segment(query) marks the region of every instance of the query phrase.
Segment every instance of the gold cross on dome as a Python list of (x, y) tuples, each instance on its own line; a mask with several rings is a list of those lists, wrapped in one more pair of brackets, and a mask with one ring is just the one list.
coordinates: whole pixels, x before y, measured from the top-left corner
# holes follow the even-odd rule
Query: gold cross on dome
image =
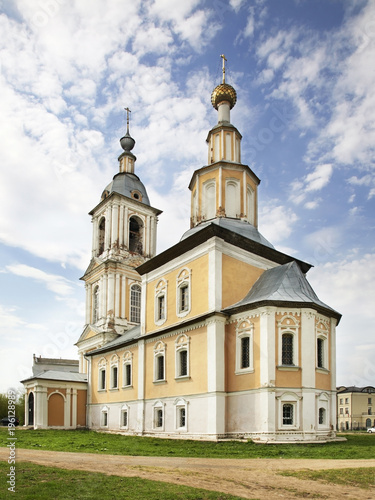
[(221, 83), (225, 83), (225, 62), (228, 60), (226, 59), (224, 54), (223, 53), (220, 57), (222, 58), (222, 66), (223, 78), (223, 82)]

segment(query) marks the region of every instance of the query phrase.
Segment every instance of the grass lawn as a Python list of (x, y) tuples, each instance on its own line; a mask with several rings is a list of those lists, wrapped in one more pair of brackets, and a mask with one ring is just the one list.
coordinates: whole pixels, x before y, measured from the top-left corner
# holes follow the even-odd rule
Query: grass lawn
[(375, 486), (375, 468), (370, 467), (368, 468), (342, 469), (319, 470), (315, 471), (310, 470), (292, 471), (285, 471), (279, 474), (285, 476), (293, 476), (302, 479), (306, 479), (315, 480), (361, 488), (367, 489)]
[[(115, 499), (152, 500), (240, 500), (241, 497), (184, 486), (138, 478), (133, 478), (110, 476), (103, 474), (80, 471), (73, 471), (19, 462), (16, 466), (16, 482), (15, 493), (8, 491), (5, 479), (0, 486), (0, 499), (7, 499), (15, 498), (25, 500), (55, 500), (90, 499), (111, 500)], [(9, 465), (4, 462), (0, 462), (1, 475), (4, 479), (9, 471)]]
[[(241, 442), (229, 441), (216, 443), (188, 440), (181, 440), (128, 436), (101, 433), (87, 430), (31, 430), (18, 428), (16, 432), (17, 442), (17, 448), (21, 448), (76, 452), (84, 452), (119, 455), (142, 456), (164, 456), (212, 458), (285, 458), (328, 459), (366, 459), (375, 458), (375, 435), (369, 434), (346, 434), (347, 442), (319, 444), (262, 445), (251, 442)], [(6, 446), (7, 428), (0, 428), (0, 446)]]

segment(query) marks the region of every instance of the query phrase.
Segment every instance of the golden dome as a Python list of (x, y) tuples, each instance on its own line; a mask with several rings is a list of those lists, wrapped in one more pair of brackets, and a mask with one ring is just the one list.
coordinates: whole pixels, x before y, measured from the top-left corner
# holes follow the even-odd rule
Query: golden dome
[(232, 109), (236, 103), (237, 97), (235, 89), (230, 85), (226, 83), (222, 83), (216, 87), (213, 91), (211, 95), (211, 101), (213, 106), (217, 111), (218, 107), (218, 104), (223, 101), (228, 101), (230, 105), (230, 109)]

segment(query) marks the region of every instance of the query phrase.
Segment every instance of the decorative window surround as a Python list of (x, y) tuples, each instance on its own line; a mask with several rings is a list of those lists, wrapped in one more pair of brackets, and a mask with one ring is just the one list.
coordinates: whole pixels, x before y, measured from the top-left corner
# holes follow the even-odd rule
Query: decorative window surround
[(153, 383), (166, 383), (166, 369), (165, 371), (166, 365), (165, 361), (166, 349), (166, 345), (160, 341), (155, 344), (154, 350), (154, 378)]
[(178, 317), (185, 317), (191, 310), (191, 269), (183, 268), (178, 275), (176, 283), (176, 313)]
[(164, 279), (160, 279), (155, 288), (155, 325), (159, 326), (163, 325), (167, 319), (167, 281)]
[(98, 391), (106, 391), (106, 373), (107, 361), (105, 358), (101, 358), (101, 359), (98, 364)]
[(119, 370), (119, 359), (117, 355), (113, 355), (111, 358), (110, 367), (110, 390), (118, 390), (119, 388), (118, 380)]
[(123, 356), (123, 375), (122, 388), (127, 388), (132, 387), (133, 368), (132, 367), (133, 359), (133, 355), (130, 351), (126, 351)]
[(187, 409), (188, 405), (187, 401), (183, 398), (179, 398), (174, 402), (175, 408), (175, 430), (187, 432), (188, 428), (188, 413)]
[[(295, 366), (298, 370), (299, 363), (299, 359), (298, 355), (299, 351), (299, 344), (298, 340), (299, 334), (299, 321), (293, 316), (288, 314), (281, 319), (277, 321), (278, 335), (278, 368), (280, 369), (281, 366), (286, 367), (289, 369), (293, 369)], [(292, 364), (288, 363), (288, 364), (283, 363), (283, 335), (291, 335), (292, 339)]]
[(190, 339), (184, 334), (178, 336), (175, 343), (175, 368), (176, 366), (175, 376), (176, 380), (185, 380), (190, 378), (189, 368), (190, 362)]
[[(242, 320), (237, 323), (236, 330), (236, 359), (235, 374), (237, 375), (254, 372), (253, 359), (253, 348), (254, 326), (249, 319), (245, 320)], [(243, 352), (248, 347), (248, 353)]]

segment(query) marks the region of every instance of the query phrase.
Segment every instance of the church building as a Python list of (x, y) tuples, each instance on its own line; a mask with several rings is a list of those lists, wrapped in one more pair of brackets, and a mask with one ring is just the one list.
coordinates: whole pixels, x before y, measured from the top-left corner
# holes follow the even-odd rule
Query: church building
[(237, 100), (236, 90), (225, 82), (225, 65), (223, 57), (223, 81), (212, 91), (211, 102), (217, 113), (217, 122), (207, 135), (207, 164), (193, 173), (189, 186), (191, 193), (190, 228), (174, 246), (156, 255), (157, 221), (161, 211), (151, 205), (145, 187), (135, 172), (134, 140), (129, 134), (129, 109), (126, 134), (120, 140), (123, 151), (119, 157), (119, 171), (105, 188), (98, 204), (91, 211), (93, 230), (91, 261), (82, 278), (86, 291), (86, 324), (78, 342), (79, 370), (60, 377), (55, 369), (38, 372), (23, 382), (27, 390), (26, 423), (37, 428), (57, 427), (70, 429), (84, 426), (91, 429), (133, 435), (213, 440), (243, 438), (261, 442), (322, 442), (336, 439), (336, 326), (342, 316), (318, 298), (305, 277), (312, 265), (276, 250), (258, 231), (258, 188), (260, 180), (250, 167), (241, 162), (241, 133), (231, 122), (230, 113)]

